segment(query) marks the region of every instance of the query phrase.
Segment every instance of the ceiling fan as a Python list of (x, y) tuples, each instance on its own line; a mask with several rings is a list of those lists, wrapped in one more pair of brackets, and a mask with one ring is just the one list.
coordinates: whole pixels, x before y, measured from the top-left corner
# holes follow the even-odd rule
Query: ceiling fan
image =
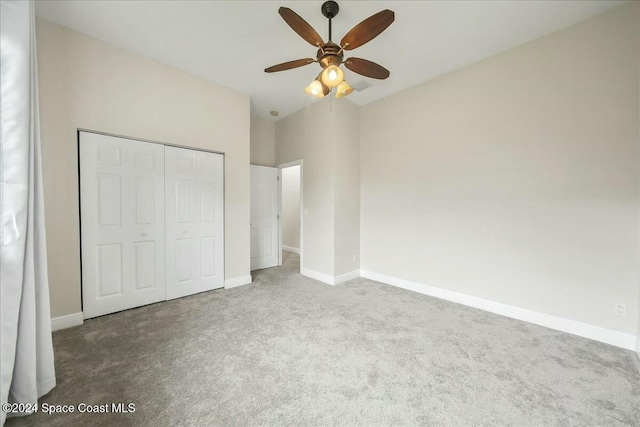
[(318, 48), (316, 59), (310, 58), (300, 59), (283, 63), (266, 68), (265, 72), (269, 73), (287, 70), (307, 65), (316, 62), (324, 69), (318, 76), (305, 90), (309, 94), (320, 99), (330, 93), (332, 89), (336, 87), (336, 98), (341, 98), (353, 92), (353, 88), (344, 80), (344, 73), (339, 65), (344, 64), (347, 69), (364, 76), (379, 79), (385, 79), (389, 77), (390, 73), (387, 69), (371, 61), (355, 57), (344, 59), (344, 51), (352, 50), (369, 42), (385, 30), (394, 20), (394, 12), (386, 9), (371, 16), (358, 24), (347, 33), (337, 45), (332, 40), (332, 19), (339, 13), (339, 5), (334, 1), (326, 1), (321, 8), (322, 14), (329, 20), (328, 29), (329, 37), (325, 44), (320, 35), (302, 18), (291, 9), (281, 6), (278, 11), (287, 24), (299, 35), (310, 44)]

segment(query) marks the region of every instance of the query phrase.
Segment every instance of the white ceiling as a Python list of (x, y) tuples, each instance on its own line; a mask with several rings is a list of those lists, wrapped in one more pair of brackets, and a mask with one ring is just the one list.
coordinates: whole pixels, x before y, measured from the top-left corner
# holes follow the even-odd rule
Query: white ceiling
[[(290, 7), (314, 27), (323, 37), (327, 36), (327, 21), (320, 11), (321, 1), (66, 1), (38, 1), (35, 9), (38, 16), (171, 66), (250, 95), (252, 117), (268, 118), (270, 110), (279, 110), (281, 119), (314, 101), (302, 90), (315, 78), (320, 69), (317, 64), (272, 74), (262, 72), (266, 67), (294, 59), (314, 57), (316, 50), (292, 31), (276, 11), (281, 6)], [(377, 62), (391, 71), (391, 77), (383, 81), (363, 77), (346, 70), (346, 80), (351, 83), (365, 80), (373, 86), (349, 96), (350, 101), (364, 105), (593, 16), (625, 1), (540, 1), (465, 1), (444, 1), (339, 1), (340, 12), (333, 22), (333, 37), (337, 42), (354, 25), (371, 15), (385, 8), (395, 11), (395, 22), (384, 32), (368, 44), (348, 53)]]

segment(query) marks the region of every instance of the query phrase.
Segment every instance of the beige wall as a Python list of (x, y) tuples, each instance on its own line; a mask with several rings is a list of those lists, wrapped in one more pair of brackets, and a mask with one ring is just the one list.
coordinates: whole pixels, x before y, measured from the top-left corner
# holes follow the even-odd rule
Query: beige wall
[(304, 221), (303, 231), (303, 267), (329, 276), (336, 276), (359, 269), (360, 212), (359, 198), (360, 188), (359, 153), (360, 135), (360, 108), (349, 101), (327, 97), (276, 123), (276, 165), (302, 158)]
[(250, 137), (250, 154), (251, 164), (256, 165), (275, 167), (275, 124), (272, 120), (266, 119), (251, 118)]
[(334, 214), (335, 234), (334, 273), (335, 277), (359, 269), (360, 263), (360, 121), (361, 111), (360, 107), (348, 101), (338, 102), (334, 99), (331, 117), (331, 134), (335, 144), (334, 162), (335, 176), (335, 210)]
[(81, 311), (80, 291), (77, 129), (81, 128), (217, 151), (225, 152), (225, 277), (230, 278), (249, 275), (249, 97), (170, 67), (160, 64), (43, 20), (37, 20), (37, 32), (40, 102), (47, 237), (52, 317)]
[[(639, 207), (638, 98), (640, 44), (638, 40), (639, 3), (623, 6), (587, 21), (362, 108), (362, 229), (361, 244), (363, 269), (631, 334), (637, 334), (639, 301), (638, 228)], [(627, 316), (614, 315), (614, 303), (626, 303)]]
[(304, 224), (302, 245), (303, 257), (301, 267), (332, 276), (334, 271), (334, 185), (335, 181), (333, 159), (334, 147), (327, 132), (318, 131), (317, 124), (328, 118), (330, 106), (327, 99), (323, 99), (291, 115), (276, 122), (276, 164), (302, 159)]
[(300, 241), (300, 165), (282, 169), (281, 175), (282, 175), (282, 239), (283, 245), (299, 249)]

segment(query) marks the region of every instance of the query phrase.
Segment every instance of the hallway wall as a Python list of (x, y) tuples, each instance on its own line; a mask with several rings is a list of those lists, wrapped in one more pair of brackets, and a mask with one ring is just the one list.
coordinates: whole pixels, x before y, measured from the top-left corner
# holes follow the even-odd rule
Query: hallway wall
[(299, 250), (300, 246), (300, 165), (282, 169), (282, 232), (283, 246), (285, 246)]

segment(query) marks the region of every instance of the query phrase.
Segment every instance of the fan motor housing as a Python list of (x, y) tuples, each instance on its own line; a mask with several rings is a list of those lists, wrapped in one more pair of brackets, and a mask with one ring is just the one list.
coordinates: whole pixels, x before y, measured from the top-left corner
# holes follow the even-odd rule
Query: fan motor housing
[(334, 1), (328, 1), (324, 2), (321, 8), (322, 14), (327, 18), (331, 19), (335, 17), (338, 13), (339, 12), (339, 8), (338, 4)]
[(342, 50), (340, 46), (332, 42), (327, 42), (322, 48), (318, 50), (317, 54), (317, 58), (319, 63), (323, 69), (328, 67), (331, 65), (339, 66), (342, 62), (343, 56)]

